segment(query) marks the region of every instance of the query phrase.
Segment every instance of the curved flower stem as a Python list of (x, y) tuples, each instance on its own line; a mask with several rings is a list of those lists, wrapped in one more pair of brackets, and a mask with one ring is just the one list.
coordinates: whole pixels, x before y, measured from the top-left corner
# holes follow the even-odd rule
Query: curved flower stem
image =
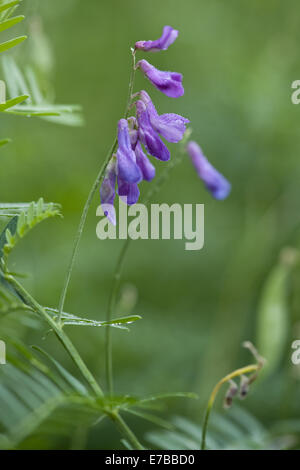
[(201, 450), (206, 450), (206, 437), (208, 424), (210, 413), (212, 408), (218, 392), (222, 385), (234, 378), (252, 372), (259, 371), (263, 364), (257, 363), (259, 364), (252, 364), (236, 370), (232, 372), (224, 377), (217, 383), (212, 392), (209, 399), (206, 410), (204, 419), (202, 435)]
[(49, 325), (63, 345), (86, 380), (96, 395), (97, 396), (103, 397), (103, 392), (101, 388), (98, 384), (93, 376), (87, 367), (73, 344), (62, 328), (45, 310), (27, 291), (11, 274), (6, 274), (5, 278), (18, 294), (23, 298), (25, 303), (42, 317)]
[[(122, 269), (127, 252), (130, 245), (131, 239), (127, 238), (122, 248), (116, 263), (109, 300), (106, 319), (108, 323), (111, 319), (115, 309), (116, 301)], [(184, 153), (184, 144), (186, 138), (181, 143), (180, 151), (176, 157), (172, 160), (161, 175), (156, 180), (152, 187), (148, 192), (143, 202), (145, 205), (149, 203), (154, 194), (158, 192), (160, 188), (169, 176), (170, 172), (181, 160)], [(109, 394), (113, 396), (113, 375), (112, 352), (112, 340), (111, 336), (112, 332), (110, 324), (105, 329), (105, 338), (106, 342), (105, 347), (106, 377)]]
[(126, 107), (124, 115), (125, 119), (127, 119), (130, 111), (133, 94), (134, 82), (136, 69), (135, 60), (135, 55), (136, 51), (133, 49), (131, 49), (132, 57), (132, 65), (130, 77), (129, 84), (128, 94)]

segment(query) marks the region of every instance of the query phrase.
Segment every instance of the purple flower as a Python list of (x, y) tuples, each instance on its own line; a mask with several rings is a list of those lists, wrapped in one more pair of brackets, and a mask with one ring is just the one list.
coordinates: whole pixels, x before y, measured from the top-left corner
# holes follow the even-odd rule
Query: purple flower
[(190, 141), (187, 145), (187, 151), (197, 172), (197, 173), (204, 183), (206, 187), (213, 197), (220, 200), (224, 199), (230, 194), (231, 186), (227, 179), (214, 168), (203, 154), (202, 150), (196, 142)]
[(116, 225), (116, 216), (114, 206), (113, 207), (115, 196), (116, 174), (116, 156), (114, 155), (108, 164), (106, 170), (105, 176), (103, 180), (102, 184), (100, 188), (100, 196), (102, 208), (105, 215), (113, 225)]
[(118, 175), (118, 194), (121, 199), (129, 205), (133, 205), (134, 204), (138, 201), (140, 193), (137, 183), (129, 183), (125, 181)]
[(174, 72), (161, 71), (157, 69), (152, 65), (145, 60), (141, 60), (137, 63), (137, 67), (140, 67), (144, 73), (151, 83), (168, 97), (177, 98), (184, 94), (184, 89), (182, 85), (182, 74)]
[(136, 160), (139, 167), (142, 173), (143, 177), (143, 179), (147, 181), (151, 181), (154, 178), (155, 174), (155, 168), (151, 163), (148, 158), (143, 151), (140, 142), (137, 142), (137, 144), (135, 148)]
[(174, 29), (170, 26), (164, 26), (162, 35), (159, 39), (152, 41), (151, 40), (147, 41), (140, 41), (136, 42), (135, 47), (135, 49), (139, 49), (145, 51), (149, 51), (153, 52), (161, 50), (166, 50), (176, 39), (178, 35), (178, 31)]
[(186, 129), (186, 124), (190, 122), (189, 120), (181, 116), (176, 114), (170, 113), (159, 115), (151, 99), (146, 91), (142, 90), (140, 93), (140, 98), (146, 105), (152, 127), (168, 141), (176, 143), (182, 140), (184, 134)]
[(118, 164), (117, 169), (118, 176), (123, 180), (129, 183), (135, 183), (139, 182), (142, 178), (141, 172), (136, 162), (136, 157), (134, 152), (132, 149), (127, 120), (121, 119), (118, 124), (118, 141), (117, 160)]
[(142, 101), (138, 100), (136, 103), (136, 112), (138, 124), (139, 132), (139, 139), (144, 145), (149, 154), (163, 161), (166, 161), (170, 159), (170, 153), (168, 149), (158, 135), (154, 130), (151, 125), (148, 112), (146, 106)]

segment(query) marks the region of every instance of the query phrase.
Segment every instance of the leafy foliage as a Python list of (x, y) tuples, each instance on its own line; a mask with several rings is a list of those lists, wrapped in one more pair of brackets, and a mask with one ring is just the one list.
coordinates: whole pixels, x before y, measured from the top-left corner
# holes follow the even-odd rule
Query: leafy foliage
[[(42, 92), (39, 86), (37, 77), (30, 65), (26, 67), (25, 73), (23, 74), (12, 57), (3, 57), (2, 63), (5, 80), (2, 84), (8, 91), (10, 95), (14, 97), (0, 103), (0, 112), (8, 114), (29, 117), (34, 116), (49, 120), (56, 123), (73, 126), (79, 126), (84, 122), (80, 113), (81, 107), (77, 105), (60, 105), (49, 102)], [(14, 26), (26, 18), (22, 15), (10, 17), (19, 5), (21, 0), (16, 0), (9, 2), (0, 1), (0, 33)], [(24, 41), (28, 37), (24, 36), (20, 36), (1, 43), (0, 44), (0, 53), (12, 48)], [(0, 140), (0, 147), (10, 142), (10, 138)]]
[[(24, 74), (20, 69), (12, 57), (5, 57), (2, 62), (3, 69), (5, 80), (7, 84), (7, 88), (10, 95), (20, 95), (14, 100), (8, 100), (12, 103), (7, 108), (2, 110), (6, 113), (16, 115), (28, 117), (40, 117), (59, 124), (75, 126), (79, 126), (83, 124), (83, 120), (80, 112), (82, 108), (78, 105), (60, 105), (49, 102), (49, 97), (44, 96), (38, 83), (37, 75), (31, 67), (27, 66)], [(1, 106), (0, 111), (2, 111)]]
[(0, 258), (6, 265), (7, 258), (9, 254), (20, 240), (33, 228), (42, 221), (60, 214), (58, 205), (53, 203), (45, 204), (43, 198), (40, 198), (37, 203), (31, 203), (28, 207), (27, 212), (23, 211), (18, 215), (14, 216), (9, 222), (0, 236)]
[[(23, 21), (24, 17), (23, 15), (12, 17), (11, 16), (19, 5), (21, 0), (16, 0), (8, 2), (1, 0), (0, 5), (0, 32), (8, 29)], [(28, 37), (24, 36), (19, 36), (4, 42), (0, 43), (0, 53), (12, 48), (24, 41)]]
[(291, 272), (293, 267), (299, 258), (296, 250), (290, 248), (286, 248), (282, 250), (279, 261), (273, 268), (269, 274), (264, 284), (257, 316), (257, 343), (261, 353), (267, 360), (265, 371), (266, 375), (272, 374), (282, 359), (287, 345), (289, 322), (288, 288)]
[[(297, 436), (292, 436), (281, 431), (280, 423), (276, 426), (280, 429), (280, 433), (268, 431), (254, 416), (243, 408), (236, 406), (225, 414), (215, 413), (212, 415), (210, 429), (207, 436), (207, 445), (208, 449), (221, 450), (264, 450), (284, 449), (293, 446), (297, 441)], [(166, 430), (159, 430), (148, 432), (145, 439), (156, 449), (158, 448), (168, 450), (199, 450), (202, 436), (202, 429), (200, 425), (182, 416), (174, 416), (171, 421), (172, 429)]]
[(0, 369), (0, 401), (4, 405), (0, 417), (0, 448), (4, 449), (16, 447), (29, 436), (35, 433), (53, 434), (57, 436), (66, 435), (80, 423), (80, 426), (90, 426), (98, 422), (106, 416), (117, 411), (128, 412), (161, 425), (164, 421), (144, 411), (153, 407), (153, 402), (171, 397), (194, 397), (194, 395), (181, 393), (176, 394), (151, 396), (141, 399), (133, 396), (107, 397), (99, 398), (89, 393), (84, 383), (69, 372), (51, 356), (39, 347), (33, 348), (40, 353), (40, 358), (31, 350), (19, 342), (8, 339), (8, 364)]

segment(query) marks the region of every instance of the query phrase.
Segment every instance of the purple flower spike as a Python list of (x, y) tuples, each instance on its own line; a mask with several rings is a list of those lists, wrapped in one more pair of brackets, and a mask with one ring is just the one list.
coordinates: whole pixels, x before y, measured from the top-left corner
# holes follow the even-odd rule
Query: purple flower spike
[(179, 115), (171, 113), (160, 115), (158, 114), (154, 105), (146, 91), (142, 90), (140, 93), (140, 98), (146, 105), (152, 127), (168, 141), (171, 142), (176, 143), (182, 140), (184, 134), (186, 129), (186, 124), (190, 122), (189, 120)]
[(147, 41), (140, 41), (136, 42), (135, 47), (135, 49), (137, 49), (145, 51), (155, 52), (161, 50), (166, 50), (176, 39), (178, 35), (178, 31), (174, 29), (170, 26), (164, 26), (162, 35), (159, 39), (152, 41), (151, 40)]
[(134, 151), (132, 150), (130, 137), (129, 132), (128, 123), (126, 119), (121, 119), (118, 124), (118, 148), (117, 152), (118, 170), (118, 174), (121, 179), (129, 183), (135, 183), (139, 182), (142, 178), (141, 171), (136, 163), (136, 159)]
[(152, 65), (145, 60), (141, 60), (137, 63), (137, 67), (141, 68), (143, 72), (152, 84), (168, 97), (177, 98), (184, 94), (184, 89), (182, 85), (182, 74), (174, 72), (161, 71), (157, 69)]
[(137, 203), (140, 193), (138, 186), (136, 183), (129, 183), (123, 180), (118, 175), (118, 194), (121, 199), (129, 205), (133, 205), (133, 204)]
[(170, 159), (170, 153), (168, 149), (156, 132), (152, 128), (146, 106), (142, 101), (138, 100), (136, 103), (136, 110), (137, 118), (139, 129), (139, 137), (141, 141), (144, 145), (149, 154), (163, 161), (166, 161)]
[(106, 173), (101, 186), (100, 191), (100, 196), (102, 208), (105, 215), (112, 224), (116, 226), (116, 216), (114, 206), (113, 207), (115, 196), (116, 174), (116, 158), (114, 155), (111, 160), (107, 166)]
[(147, 181), (151, 181), (154, 178), (155, 174), (155, 168), (151, 163), (148, 158), (143, 151), (140, 142), (138, 142), (135, 149), (136, 159), (138, 165), (142, 173), (143, 177), (143, 179)]
[(196, 142), (192, 141), (187, 144), (187, 151), (197, 172), (197, 173), (204, 183), (206, 187), (215, 199), (223, 200), (230, 194), (231, 186), (227, 179), (214, 168), (203, 154), (202, 150)]

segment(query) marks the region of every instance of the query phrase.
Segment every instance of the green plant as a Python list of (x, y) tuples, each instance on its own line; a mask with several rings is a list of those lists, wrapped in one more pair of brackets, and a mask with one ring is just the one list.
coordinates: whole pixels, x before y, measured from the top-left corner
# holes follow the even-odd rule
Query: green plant
[[(33, 321), (34, 327), (47, 326), (64, 347), (80, 374), (79, 378), (68, 371), (54, 358), (40, 348), (34, 346), (34, 352), (20, 341), (12, 341), (8, 335), (3, 337), (11, 346), (13, 352), (8, 357), (8, 365), (1, 370), (0, 400), (6, 405), (1, 418), (1, 432), (0, 447), (5, 448), (14, 448), (21, 445), (22, 441), (47, 423), (47, 432), (66, 433), (79, 422), (87, 428), (105, 418), (110, 419), (121, 432), (126, 448), (140, 449), (144, 448), (122, 417), (127, 414), (136, 416), (159, 425), (167, 424), (153, 412), (156, 402), (172, 397), (182, 397), (197, 398), (194, 393), (173, 393), (141, 398), (125, 395), (115, 396), (113, 378), (111, 332), (113, 328), (125, 329), (134, 322), (140, 319), (140, 315), (115, 316), (116, 299), (123, 265), (130, 241), (125, 243), (116, 266), (108, 307), (101, 321), (90, 319), (87, 314), (83, 316), (65, 312), (64, 305), (79, 245), (87, 217), (94, 195), (105, 178), (107, 168), (117, 148), (116, 138), (102, 165), (90, 192), (83, 210), (58, 308), (44, 306), (26, 289), (16, 273), (12, 272), (9, 265), (10, 255), (19, 241), (41, 222), (60, 214), (60, 205), (53, 203), (45, 203), (42, 198), (37, 202), (0, 204), (0, 215), (6, 224), (0, 236), (0, 266), (1, 296), (0, 311), (3, 316), (16, 311), (22, 312), (22, 322), (26, 318)], [(4, 115), (12, 114), (25, 117), (38, 117), (63, 124), (77, 125), (82, 123), (79, 106), (57, 105), (50, 101), (40, 88), (37, 76), (29, 65), (23, 72), (12, 57), (6, 57), (3, 63), (3, 69), (11, 98), (0, 105), (0, 110)], [(102, 387), (83, 360), (70, 338), (67, 331), (69, 326), (105, 327), (106, 341), (106, 387)], [(168, 177), (171, 169), (180, 161), (190, 134), (189, 129), (179, 147), (178, 154), (155, 181), (144, 200), (147, 204)], [(134, 102), (135, 51), (131, 50), (132, 62), (128, 99), (123, 120), (128, 118)], [(8, 28), (22, 20), (10, 17), (19, 1), (0, 5), (0, 11), (6, 12), (2, 24)], [(0, 46), (1, 52), (24, 41), (24, 35)], [(229, 378), (245, 373), (259, 370), (258, 364), (236, 371)], [(208, 189), (214, 191), (212, 183), (208, 181)], [(214, 400), (215, 393), (209, 404), (209, 412)]]

